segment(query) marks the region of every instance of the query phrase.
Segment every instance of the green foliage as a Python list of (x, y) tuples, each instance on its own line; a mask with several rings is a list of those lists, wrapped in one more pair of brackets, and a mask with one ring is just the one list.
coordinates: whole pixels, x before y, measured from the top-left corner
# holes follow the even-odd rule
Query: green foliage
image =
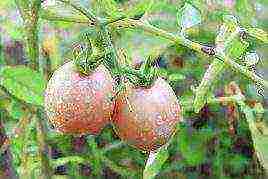
[(143, 16), (146, 12), (149, 13), (153, 5), (155, 0), (146, 0), (138, 2), (134, 5), (135, 6), (131, 8), (126, 11), (126, 16), (134, 19), (138, 19)]
[(260, 115), (260, 119), (258, 120), (262, 120), (262, 116), (264, 112), (262, 107), (261, 107), (258, 105), (256, 106), (255, 111), (256, 111), (254, 115), (254, 109), (252, 109), (246, 105), (243, 101), (238, 102), (240, 109), (244, 114), (250, 130), (251, 132), (252, 137), (257, 156), (263, 166), (267, 171), (268, 167), (268, 157), (267, 159), (268, 153), (267, 149), (268, 143), (268, 138), (267, 133), (268, 129), (267, 124), (264, 123), (260, 121), (258, 122), (255, 121), (256, 117), (255, 115)]
[[(61, 65), (65, 59), (73, 59), (72, 52), (72, 46), (78, 44), (84, 45), (87, 40), (82, 35), (85, 29), (95, 33), (91, 33), (91, 40), (97, 42), (99, 51), (107, 50), (105, 54), (107, 67), (117, 64), (110, 64), (116, 61), (118, 51), (122, 49), (126, 54), (129, 67), (151, 56), (152, 49), (161, 49), (154, 52), (158, 75), (166, 79), (171, 85), (181, 104), (184, 118), (176, 134), (169, 142), (168, 147), (162, 147), (156, 153), (146, 154), (122, 142), (114, 132), (111, 126), (106, 127), (98, 137), (86, 136), (75, 136), (60, 134), (47, 124), (46, 117), (43, 113), (41, 122), (44, 122), (44, 146), (40, 144), (40, 137), (43, 133), (37, 127), (37, 120), (36, 106), (43, 108), (43, 97), (46, 81), (43, 77), (44, 73), (35, 72), (27, 67), (19, 66), (5, 66), (4, 57), (13, 52), (5, 43), (16, 40), (24, 43), (23, 33), (27, 30), (22, 27), (18, 17), (13, 17), (12, 12), (17, 10), (14, 1), (2, 0), (0, 4), (1, 43), (0, 49), (0, 120), (5, 133), (0, 133), (0, 146), (8, 135), (8, 149), (12, 156), (12, 167), (21, 178), (42, 178), (44, 165), (42, 159), (42, 154), (48, 158), (49, 166), (45, 166), (50, 170), (52, 178), (200, 178), (263, 178), (263, 171), (259, 165), (268, 170), (267, 136), (268, 130), (267, 105), (262, 97), (258, 96), (249, 80), (231, 72), (223, 60), (215, 58), (223, 54), (247, 69), (254, 67), (263, 72), (267, 69), (267, 62), (260, 57), (266, 59), (267, 55), (266, 45), (268, 41), (267, 30), (267, 19), (263, 11), (267, 8), (267, 2), (263, 0), (253, 1), (246, 0), (228, 1), (212, 1), (190, 0), (185, 1), (155, 0), (97, 0), (91, 1), (85, 0), (73, 1), (107, 21), (117, 21), (102, 29), (97, 31), (86, 23), (87, 18), (68, 5), (60, 3), (41, 10), (38, 26), (31, 30), (36, 30), (40, 27), (39, 40), (28, 41), (29, 45), (40, 46), (43, 66), (47, 59), (52, 65), (51, 73)], [(238, 98), (229, 94), (226, 85), (232, 80), (236, 81), (246, 98)], [(203, 54), (199, 46), (191, 46), (191, 40), (202, 47), (215, 45), (216, 56), (211, 58)], [(132, 21), (140, 19), (139, 26), (132, 25), (130, 29), (123, 29), (125, 24), (116, 20), (131, 18)], [(0, 178), (4, 170), (6, 150), (4, 144), (1, 148), (0, 165)], [(49, 16), (57, 17), (57, 21), (40, 20)], [(174, 43), (173, 37), (178, 37), (180, 42), (186, 39), (187, 43)], [(163, 33), (167, 33), (168, 38), (153, 31), (158, 29)], [(150, 22), (152, 29), (143, 30)], [(69, 17), (69, 22), (63, 22), (65, 16)], [(223, 103), (219, 97), (224, 97)], [(78, 24), (72, 22), (80, 20)], [(28, 37), (34, 33), (27, 33)], [(233, 126), (234, 133), (230, 132)], [(28, 60), (30, 54), (26, 54)]]
[(181, 151), (182, 155), (185, 159), (187, 164), (188, 165), (192, 166), (201, 164), (205, 160), (206, 156), (206, 148), (207, 142), (211, 139), (212, 135), (212, 131), (201, 130), (199, 131), (193, 131), (185, 127), (183, 128), (182, 128), (178, 137), (179, 142), (178, 143), (179, 150)]
[(237, 0), (235, 3), (235, 5), (236, 11), (239, 17), (239, 18), (243, 25), (249, 25), (251, 24), (253, 19), (254, 9), (252, 5), (251, 1), (247, 0)]
[(147, 160), (147, 162), (145, 168), (143, 172), (143, 178), (146, 179), (151, 179), (155, 177), (160, 171), (163, 165), (167, 159), (168, 159), (169, 155), (167, 148), (167, 146), (163, 146), (163, 147), (159, 149), (159, 150), (155, 152), (151, 152)]
[(262, 29), (256, 28), (248, 28), (247, 31), (248, 34), (253, 37), (265, 43), (268, 43), (268, 36), (267, 32), (263, 31)]
[(46, 83), (42, 76), (38, 73), (26, 67), (20, 66), (22, 67), (3, 67), (0, 72), (0, 84), (8, 90), (11, 94), (15, 96), (19, 99), (24, 101), (35, 105), (43, 105), (43, 95)]

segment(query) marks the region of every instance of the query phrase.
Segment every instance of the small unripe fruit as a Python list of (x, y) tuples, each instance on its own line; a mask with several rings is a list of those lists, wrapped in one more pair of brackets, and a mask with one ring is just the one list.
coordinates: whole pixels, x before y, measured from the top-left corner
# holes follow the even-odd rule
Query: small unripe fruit
[(45, 93), (45, 108), (49, 121), (59, 132), (71, 134), (98, 134), (109, 122), (114, 109), (114, 103), (111, 99), (114, 94), (113, 88), (114, 84), (113, 80), (108, 70), (103, 65), (99, 65), (94, 71), (87, 75), (81, 75), (76, 69), (73, 61), (65, 64), (57, 70), (54, 73), (52, 77), (49, 81)]
[(137, 87), (127, 85), (126, 91), (119, 96), (116, 101), (115, 113), (113, 117), (113, 122), (117, 133), (121, 139), (127, 142), (127, 143), (144, 151), (152, 151), (157, 149), (166, 143), (175, 131), (177, 122), (181, 120), (182, 116), (180, 107), (176, 97), (172, 89), (167, 82), (160, 78), (158, 78), (151, 87), (147, 88)]

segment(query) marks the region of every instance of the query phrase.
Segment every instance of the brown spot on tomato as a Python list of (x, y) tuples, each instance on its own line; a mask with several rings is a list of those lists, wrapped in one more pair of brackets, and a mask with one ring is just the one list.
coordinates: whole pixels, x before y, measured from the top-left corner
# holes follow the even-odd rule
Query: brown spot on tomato
[(102, 65), (98, 66), (91, 74), (82, 76), (75, 70), (74, 62), (70, 62), (65, 64), (57, 70), (49, 81), (45, 94), (45, 110), (46, 110), (49, 122), (60, 132), (72, 134), (98, 134), (102, 129), (105, 126), (110, 122), (110, 115), (114, 109), (114, 102), (107, 97), (108, 94), (114, 94), (114, 89), (113, 91), (114, 84), (113, 80), (107, 69)]
[[(118, 97), (116, 101), (115, 113), (113, 117), (113, 122), (115, 126), (116, 131), (120, 138), (128, 143), (128, 144), (145, 151), (155, 150), (166, 143), (169, 139), (174, 131), (176, 127), (176, 123), (181, 120), (180, 106), (174, 93), (170, 86), (163, 79), (159, 78), (155, 82), (150, 88), (141, 88), (133, 87), (127, 83), (128, 87), (126, 92)], [(129, 110), (131, 104), (133, 111)]]

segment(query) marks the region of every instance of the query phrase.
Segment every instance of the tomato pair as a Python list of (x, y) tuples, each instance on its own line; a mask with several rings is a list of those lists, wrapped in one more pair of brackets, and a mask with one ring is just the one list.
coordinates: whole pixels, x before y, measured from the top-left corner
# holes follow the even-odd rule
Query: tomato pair
[(115, 93), (114, 88), (115, 84), (108, 70), (103, 65), (99, 65), (93, 72), (88, 75), (82, 75), (77, 71), (73, 62), (68, 62), (57, 70), (53, 75), (48, 84), (45, 95), (45, 108), (50, 123), (60, 132), (70, 134), (92, 134), (97, 135), (108, 123), (112, 122), (118, 135), (129, 144), (145, 151), (155, 150), (167, 142), (175, 130), (176, 124), (181, 118), (181, 112), (179, 104), (173, 91), (166, 81), (160, 78), (155, 81), (153, 85), (147, 88), (141, 87), (136, 87), (128, 83), (125, 90), (117, 96), (115, 100), (112, 100)]

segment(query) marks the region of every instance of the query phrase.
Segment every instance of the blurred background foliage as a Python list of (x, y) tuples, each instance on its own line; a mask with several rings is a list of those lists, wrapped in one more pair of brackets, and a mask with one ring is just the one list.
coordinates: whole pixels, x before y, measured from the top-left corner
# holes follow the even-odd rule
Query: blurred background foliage
[[(170, 84), (174, 90), (184, 109), (184, 121), (178, 125), (178, 131), (171, 141), (167, 151), (159, 155), (154, 166), (149, 168), (145, 166), (148, 155), (133, 148), (120, 141), (113, 131), (111, 126), (107, 126), (100, 135), (95, 138), (88, 136), (70, 136), (57, 134), (46, 122), (42, 107), (43, 99), (43, 93), (47, 81), (55, 70), (64, 63), (72, 59), (72, 51), (75, 46), (83, 42), (80, 35), (86, 25), (64, 22), (51, 22), (40, 18), (39, 25), (39, 72), (23, 68), (29, 61), (26, 54), (23, 21), (13, 0), (0, 0), (0, 7), (0, 144), (1, 148), (0, 161), (0, 178), (17, 178), (21, 176), (27, 176), (33, 178), (47, 178), (51, 176), (55, 178), (141, 178), (145, 173), (148, 178), (155, 175), (159, 178), (255, 178), (265, 178), (265, 168), (268, 164), (268, 128), (264, 127), (261, 136), (251, 129), (251, 122), (262, 127), (268, 124), (268, 103), (267, 90), (262, 96), (257, 93), (255, 84), (228, 69), (215, 81), (213, 93), (217, 97), (230, 95), (230, 81), (236, 82), (246, 99), (244, 103), (237, 104), (233, 102), (224, 105), (217, 103), (205, 105), (197, 115), (190, 107), (194, 97), (193, 89), (198, 86), (208, 66), (214, 60), (182, 46), (176, 45), (165, 39), (156, 37), (138, 30), (111, 28), (112, 39), (118, 52), (126, 54), (127, 58), (134, 66), (140, 63), (150, 55), (156, 53), (160, 54), (156, 64), (161, 74)], [(176, 34), (183, 29), (189, 39), (208, 45), (214, 45), (224, 15), (231, 14), (238, 18), (243, 27), (256, 27), (268, 32), (268, 2), (264, 0), (251, 1), (247, 0), (162, 0), (154, 2), (142, 18), (148, 20), (152, 25)], [(147, 5), (148, 1), (130, 0), (80, 0), (79, 3), (94, 10), (98, 14), (104, 16), (112, 16), (119, 13), (117, 7), (124, 11), (138, 4), (142, 7)], [(250, 43), (246, 48), (247, 52), (257, 54), (260, 60), (256, 68), (257, 73), (268, 81), (268, 60), (267, 45), (256, 39), (246, 39)], [(41, 7), (67, 15), (80, 16), (67, 6), (53, 4), (53, 1), (44, 1)], [(44, 149), (40, 153), (40, 147)], [(46, 177), (44, 170), (48, 172)]]

